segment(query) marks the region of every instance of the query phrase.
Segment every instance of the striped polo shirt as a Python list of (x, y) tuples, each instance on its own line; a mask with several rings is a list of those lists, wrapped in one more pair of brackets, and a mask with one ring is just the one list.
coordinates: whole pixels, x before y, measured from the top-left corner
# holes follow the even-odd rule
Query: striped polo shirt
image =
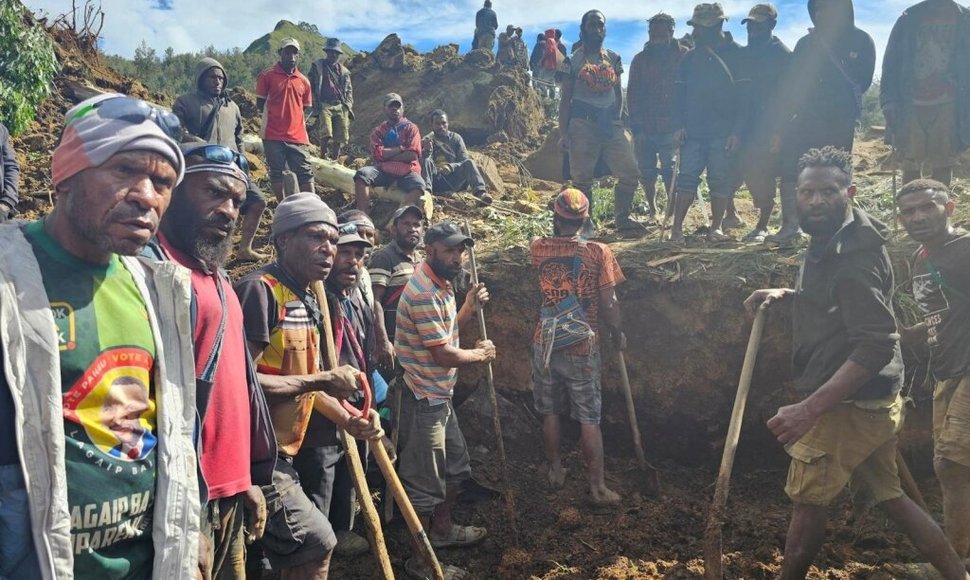
[(429, 399), (434, 405), (436, 401), (442, 403), (451, 398), (457, 378), (457, 368), (442, 367), (435, 363), (429, 348), (447, 344), (459, 348), (456, 302), (451, 283), (440, 279), (432, 270), (427, 262), (421, 262), (404, 289), (398, 305), (395, 348), (398, 359), (405, 371), (404, 380), (417, 399)]

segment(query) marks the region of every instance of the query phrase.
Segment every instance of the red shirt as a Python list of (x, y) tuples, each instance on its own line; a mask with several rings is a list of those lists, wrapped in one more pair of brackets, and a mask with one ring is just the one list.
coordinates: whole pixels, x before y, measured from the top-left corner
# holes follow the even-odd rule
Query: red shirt
[[(421, 167), (419, 161), (421, 157), (421, 137), (418, 127), (403, 116), (396, 125), (386, 121), (377, 127), (371, 132), (370, 141), (373, 159), (381, 170), (392, 175), (402, 176), (411, 173), (421, 173)], [(400, 147), (405, 150), (413, 151), (417, 157), (410, 162), (398, 161), (387, 161), (384, 157), (384, 138), (392, 128), (396, 128), (399, 135)]]
[(278, 63), (262, 71), (256, 80), (256, 95), (266, 100), (263, 115), (263, 139), (300, 144), (309, 144), (309, 139), (305, 123), (304, 108), (312, 106), (312, 93), (310, 81), (297, 68), (291, 73), (285, 72)]
[(238, 298), (228, 281), (207, 270), (195, 259), (178, 250), (159, 234), (161, 246), (170, 259), (190, 269), (192, 289), (198, 308), (193, 336), (197, 377), (201, 376), (215, 344), (222, 315), (221, 304), (216, 284), (221, 283), (226, 302), (227, 318), (222, 343), (202, 430), (201, 470), (208, 486), (210, 500), (222, 499), (244, 492), (252, 485), (250, 468), (251, 450), (251, 420), (242, 311)]

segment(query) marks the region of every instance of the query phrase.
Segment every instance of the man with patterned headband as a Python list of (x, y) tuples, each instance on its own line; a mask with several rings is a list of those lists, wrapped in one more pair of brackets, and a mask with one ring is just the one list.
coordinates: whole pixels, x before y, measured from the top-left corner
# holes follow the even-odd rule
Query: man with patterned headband
[(634, 194), (639, 184), (640, 172), (634, 155), (632, 133), (624, 127), (622, 119), (624, 108), (621, 80), (623, 66), (619, 55), (603, 47), (606, 34), (606, 20), (604, 14), (593, 9), (582, 17), (580, 35), (582, 44), (562, 66), (562, 91), (559, 112), (559, 128), (564, 149), (568, 149), (572, 180), (592, 200), (592, 182), (597, 161), (602, 157), (618, 182), (614, 188), (616, 230), (624, 235), (639, 236), (647, 232), (645, 227), (631, 218)]
[(64, 129), (52, 160), (52, 178), (57, 200), (51, 213), (37, 222), (0, 225), (0, 315), (3, 371), (0, 375), (0, 498), (0, 578), (191, 578), (196, 576), (199, 529), (199, 493), (192, 436), (196, 414), (194, 376), (191, 366), (189, 272), (172, 263), (148, 263), (134, 258), (154, 236), (184, 171), (184, 158), (175, 141), (181, 131), (176, 116), (135, 99), (112, 93), (84, 101), (67, 112)]
[(533, 372), (535, 407), (543, 417), (544, 442), (549, 461), (548, 480), (553, 488), (563, 487), (566, 474), (560, 455), (561, 416), (567, 413), (581, 425), (581, 445), (588, 469), (589, 490), (594, 504), (606, 505), (618, 502), (620, 497), (605, 485), (602, 435), (600, 427), (601, 401), (601, 362), (599, 348), (599, 321), (603, 320), (615, 349), (624, 350), (626, 339), (620, 328), (620, 312), (614, 287), (626, 280), (608, 245), (581, 239), (580, 233), (589, 217), (589, 202), (580, 190), (566, 188), (554, 200), (553, 236), (535, 239), (530, 248), (533, 265), (537, 271), (543, 302), (534, 341)]
[(162, 221), (154, 250), (156, 254), (190, 269), (194, 302), (192, 335), (195, 346), (196, 393), (199, 415), (202, 421), (200, 467), (208, 501), (202, 516), (203, 547), (199, 558), (213, 579), (245, 579), (246, 539), (261, 539), (267, 518), (265, 501), (259, 485), (270, 485), (276, 460), (276, 446), (268, 407), (246, 347), (241, 306), (222, 267), (231, 251), (232, 234), (246, 197), (248, 180), (245, 158), (226, 146), (203, 144), (183, 144), (182, 148), (186, 161), (185, 180), (175, 189), (169, 210)]

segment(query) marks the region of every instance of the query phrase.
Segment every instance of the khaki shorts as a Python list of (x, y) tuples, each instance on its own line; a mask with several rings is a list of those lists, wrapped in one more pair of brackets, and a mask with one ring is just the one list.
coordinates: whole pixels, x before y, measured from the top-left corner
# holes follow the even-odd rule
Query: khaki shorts
[(319, 135), (320, 139), (331, 138), (336, 142), (341, 144), (345, 144), (349, 142), (349, 129), (350, 121), (348, 109), (343, 104), (336, 104), (323, 107), (320, 112), (318, 124)]
[(948, 103), (929, 106), (912, 106), (905, 135), (900, 146), (903, 155), (902, 168), (906, 171), (919, 171), (924, 164), (928, 169), (947, 168), (957, 165), (957, 156), (959, 149), (959, 143), (955, 100)]
[(865, 492), (874, 504), (901, 497), (902, 493), (896, 465), (896, 436), (902, 424), (902, 401), (897, 397), (886, 401), (843, 402), (824, 414), (812, 429), (798, 441), (786, 448), (792, 459), (785, 491), (794, 503), (825, 506), (832, 502), (851, 481), (853, 488)]
[(933, 426), (935, 457), (949, 460), (964, 466), (970, 466), (970, 374), (938, 382), (934, 392), (933, 415)]

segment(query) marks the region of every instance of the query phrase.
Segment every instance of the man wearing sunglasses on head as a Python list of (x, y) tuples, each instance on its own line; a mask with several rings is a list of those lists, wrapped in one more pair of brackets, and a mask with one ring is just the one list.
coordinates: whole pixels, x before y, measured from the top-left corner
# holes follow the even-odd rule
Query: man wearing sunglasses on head
[(200, 467), (207, 499), (202, 518), (203, 545), (199, 558), (214, 579), (244, 579), (246, 574), (246, 542), (261, 539), (267, 518), (266, 504), (259, 485), (270, 485), (276, 460), (276, 446), (268, 406), (247, 350), (241, 305), (222, 267), (229, 255), (233, 230), (245, 199), (248, 181), (245, 157), (221, 145), (185, 144), (181, 146), (186, 162), (186, 177), (176, 189), (153, 248), (157, 256), (190, 269), (194, 304), (192, 336), (195, 347), (196, 392), (201, 429)]
[[(37, 222), (0, 225), (0, 311), (3, 369), (0, 382), (0, 527), (17, 533), (0, 533), (0, 578), (192, 578), (196, 576), (199, 528), (199, 495), (193, 437), (196, 412), (194, 377), (191, 365), (189, 272), (175, 264), (140, 261), (135, 257), (154, 236), (184, 171), (184, 158), (175, 141), (181, 131), (176, 116), (138, 100), (111, 93), (87, 100), (67, 111), (63, 133), (52, 157), (52, 179), (57, 200), (52, 212)], [(138, 442), (121, 453), (116, 451), (132, 441)]]
[[(183, 143), (193, 136), (204, 142), (226, 147), (236, 152), (242, 152), (242, 117), (238, 105), (229, 98), (226, 89), (229, 81), (223, 66), (214, 59), (206, 57), (200, 60), (196, 70), (196, 86), (195, 90), (179, 96), (173, 105), (173, 112), (179, 117), (185, 134)], [(248, 179), (245, 198), (239, 210), (243, 217), (239, 250), (236, 257), (241, 260), (251, 261), (264, 260), (267, 256), (254, 251), (252, 244), (266, 204), (265, 198), (255, 182)]]

